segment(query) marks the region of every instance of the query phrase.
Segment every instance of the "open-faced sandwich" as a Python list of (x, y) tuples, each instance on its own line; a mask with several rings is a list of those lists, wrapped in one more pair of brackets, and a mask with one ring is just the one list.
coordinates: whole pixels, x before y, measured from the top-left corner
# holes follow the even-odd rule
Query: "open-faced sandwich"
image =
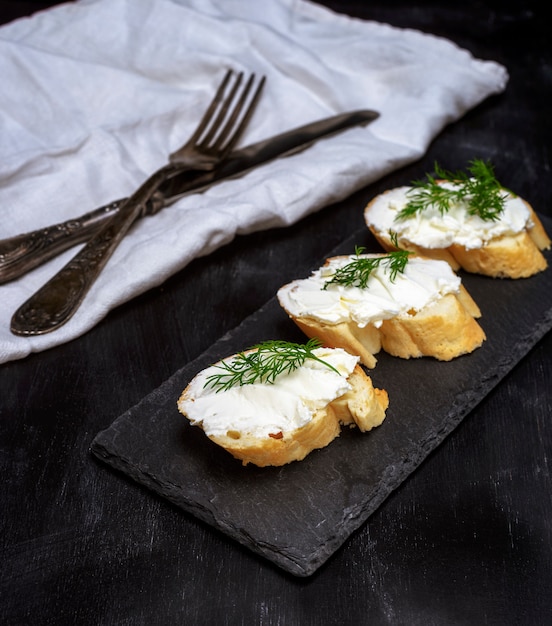
[(486, 276), (517, 279), (528, 277), (547, 268), (547, 262), (541, 251), (550, 248), (551, 242), (540, 220), (529, 203), (501, 186), (496, 179), (491, 164), (479, 160), (473, 160), (467, 173), (460, 172), (452, 173), (435, 166), (436, 177), (427, 174), (427, 180), (389, 190), (375, 197), (366, 207), (364, 213), (365, 223), (386, 251), (398, 247), (412, 251), (427, 257), (446, 260), (455, 271), (461, 269)]
[(185, 415), (192, 424), (202, 428), (208, 437), (246, 465), (251, 463), (261, 467), (283, 465), (303, 458), (313, 450), (325, 447), (339, 434), (342, 425), (355, 426), (364, 432), (382, 424), (388, 404), (388, 397), (385, 390), (375, 389), (370, 378), (358, 364), (358, 358), (340, 349), (323, 348), (317, 340), (310, 340), (305, 345), (281, 341), (268, 341), (229, 357), (199, 372), (186, 387), (177, 403), (179, 411)]
[(361, 248), (354, 255), (333, 257), (307, 278), (294, 281), (280, 288), (277, 295), (281, 306), (308, 337), (316, 337), (326, 345), (342, 348), (352, 354), (358, 355), (365, 366), (372, 368), (376, 365), (375, 355), (382, 349), (392, 355), (403, 358), (427, 356), (446, 361), (470, 352), (482, 345), (486, 336), (475, 318), (481, 315), (479, 308), (462, 284), (460, 279), (446, 262), (416, 256), (404, 249), (380, 254), (365, 254)]

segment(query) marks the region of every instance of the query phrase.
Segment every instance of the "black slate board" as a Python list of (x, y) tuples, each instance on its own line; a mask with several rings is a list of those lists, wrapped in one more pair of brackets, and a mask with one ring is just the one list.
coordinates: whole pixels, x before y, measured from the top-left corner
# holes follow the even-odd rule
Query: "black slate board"
[[(406, 361), (379, 353), (377, 367), (369, 372), (375, 386), (387, 389), (391, 401), (384, 424), (367, 435), (347, 429), (325, 449), (312, 452), (305, 460), (279, 468), (244, 467), (223, 450), (210, 442), (199, 428), (190, 426), (177, 410), (176, 401), (189, 380), (205, 366), (262, 340), (277, 338), (304, 342), (304, 338), (278, 305), (276, 297), (174, 375), (135, 406), (116, 419), (110, 427), (98, 434), (90, 446), (93, 454), (121, 472), (294, 575), (304, 577), (312, 575), (379, 506), (552, 327), (552, 268), (531, 278), (513, 281), (462, 274), (463, 282), (482, 310), (481, 324), (488, 339), (476, 352), (447, 363), (424, 358)], [(328, 255), (352, 253), (355, 245), (365, 245), (368, 250), (380, 250), (369, 233), (361, 230)], [(552, 220), (542, 217), (546, 230), (552, 233)]]

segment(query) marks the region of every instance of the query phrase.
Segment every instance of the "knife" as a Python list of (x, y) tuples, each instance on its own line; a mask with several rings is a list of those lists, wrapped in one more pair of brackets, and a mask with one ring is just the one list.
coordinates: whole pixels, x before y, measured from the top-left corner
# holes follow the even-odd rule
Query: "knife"
[[(239, 177), (256, 167), (278, 158), (285, 157), (304, 151), (320, 139), (331, 136), (355, 126), (365, 126), (380, 116), (373, 110), (357, 110), (321, 119), (234, 151), (216, 170), (209, 172), (186, 172), (178, 174), (166, 181), (145, 208), (142, 216), (154, 214), (190, 193), (198, 193), (219, 182)], [(78, 217), (58, 224), (5, 239), (0, 241), (0, 284), (16, 279), (69, 248), (87, 240), (118, 212), (126, 198), (122, 198)]]

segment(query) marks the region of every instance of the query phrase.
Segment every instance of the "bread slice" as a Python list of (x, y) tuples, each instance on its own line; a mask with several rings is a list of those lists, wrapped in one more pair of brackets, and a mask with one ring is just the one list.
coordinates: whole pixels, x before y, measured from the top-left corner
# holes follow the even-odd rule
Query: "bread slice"
[[(209, 439), (246, 465), (250, 463), (260, 467), (279, 466), (302, 460), (313, 450), (323, 448), (339, 435), (342, 425), (357, 426), (363, 433), (383, 423), (389, 402), (386, 390), (375, 389), (370, 378), (358, 364), (358, 359), (339, 350), (321, 349), (317, 351), (319, 357), (339, 369), (338, 373), (323, 365), (306, 363), (293, 373), (279, 375), (273, 385), (266, 383), (256, 383), (219, 392), (205, 387), (206, 377), (217, 368), (218, 363), (199, 373), (184, 390), (177, 403), (179, 411), (194, 424), (204, 429)], [(284, 413), (291, 405), (297, 405), (303, 414), (297, 426), (290, 425), (290, 419), (266, 417), (267, 412), (272, 414), (280, 408)], [(239, 406), (252, 414), (245, 420), (241, 420), (237, 414), (229, 414)], [(312, 385), (323, 390), (310, 393)], [(209, 418), (213, 415), (217, 423), (214, 427)]]
[[(364, 218), (369, 229), (385, 250), (390, 251), (399, 247), (427, 257), (447, 261), (455, 271), (462, 270), (491, 277), (516, 279), (529, 277), (548, 268), (542, 251), (550, 248), (551, 241), (533, 208), (528, 202), (509, 193), (501, 219), (486, 224), (479, 218), (454, 217), (446, 213), (441, 215), (437, 210), (431, 210), (410, 218), (397, 220), (396, 216), (406, 204), (409, 187), (400, 187), (385, 192), (372, 199), (364, 209)], [(394, 233), (397, 237), (394, 242), (390, 233)]]
[[(334, 257), (327, 260), (325, 265), (306, 279), (293, 281), (279, 289), (278, 298), (281, 306), (307, 337), (319, 339), (324, 345), (341, 348), (352, 354), (358, 355), (362, 364), (373, 369), (377, 362), (376, 356), (382, 349), (393, 356), (404, 358), (430, 357), (446, 361), (471, 352), (481, 346), (486, 337), (476, 318), (481, 316), (480, 309), (449, 265), (441, 261), (411, 256), (404, 271), (392, 281), (389, 273), (380, 268), (374, 271), (364, 289), (337, 285), (323, 289), (324, 284), (336, 269), (344, 266), (353, 258), (388, 256), (383, 254)], [(389, 293), (389, 300), (382, 303), (382, 294)]]

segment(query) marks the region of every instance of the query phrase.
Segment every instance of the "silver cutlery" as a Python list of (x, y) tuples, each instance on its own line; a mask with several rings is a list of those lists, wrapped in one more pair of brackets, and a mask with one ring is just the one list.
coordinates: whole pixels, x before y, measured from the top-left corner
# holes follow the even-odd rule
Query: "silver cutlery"
[(262, 78), (250, 96), (255, 78), (253, 74), (237, 99), (243, 74), (239, 73), (227, 95), (226, 91), (233, 75), (229, 69), (196, 130), (185, 144), (169, 156), (169, 163), (154, 173), (127, 199), (122, 203), (117, 212), (62, 269), (29, 299), (18, 308), (11, 319), (11, 330), (14, 334), (24, 336), (44, 334), (53, 331), (67, 322), (79, 307), (85, 296), (118, 245), (134, 221), (144, 212), (148, 201), (154, 200), (163, 183), (184, 172), (211, 172), (227, 157), (247, 124), (257, 104), (265, 79)]
[[(354, 126), (364, 126), (378, 117), (378, 113), (370, 110), (357, 110), (321, 119), (234, 151), (218, 166), (210, 172), (182, 171), (161, 185), (154, 197), (148, 200), (140, 217), (154, 215), (161, 209), (169, 206), (187, 194), (200, 192), (213, 184), (243, 175), (255, 167), (275, 159), (303, 151), (322, 138), (331, 136)], [(5, 239), (0, 240), (0, 284), (16, 279), (71, 247), (86, 241), (117, 213), (126, 198), (122, 198), (67, 221)]]

